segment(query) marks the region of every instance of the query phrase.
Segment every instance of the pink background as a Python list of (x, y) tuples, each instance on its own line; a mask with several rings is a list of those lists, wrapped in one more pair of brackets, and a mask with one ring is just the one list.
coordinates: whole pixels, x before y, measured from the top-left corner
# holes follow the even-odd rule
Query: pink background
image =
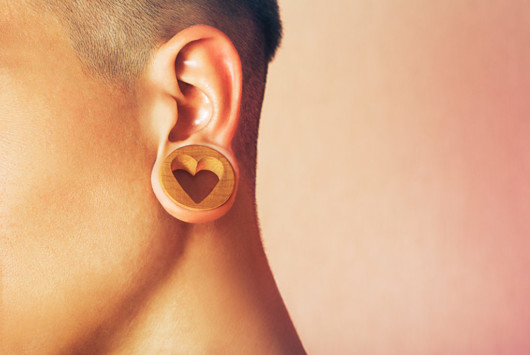
[(271, 67), (259, 139), (258, 203), (265, 246), (279, 286), (307, 351), (315, 354), (530, 354), (530, 3), (522, 0), (499, 1), (487, 0), (416, 0), (354, 1), (280, 0), (286, 32), (282, 48)]

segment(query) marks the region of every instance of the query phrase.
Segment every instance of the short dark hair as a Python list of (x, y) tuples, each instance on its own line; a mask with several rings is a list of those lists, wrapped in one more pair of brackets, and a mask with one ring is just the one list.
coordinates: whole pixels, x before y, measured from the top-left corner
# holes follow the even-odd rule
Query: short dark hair
[(180, 30), (195, 24), (203, 24), (212, 25), (227, 33), (242, 56), (255, 63), (261, 59), (267, 63), (273, 58), (281, 40), (282, 28), (276, 0), (37, 0), (42, 9), (49, 10), (60, 19), (68, 30), (70, 39), (82, 62), (93, 72), (107, 79), (118, 80), (125, 82), (132, 80), (142, 71), (152, 50), (169, 39)]
[(144, 69), (154, 49), (184, 28), (197, 24), (211, 25), (223, 31), (233, 42), (240, 55), (243, 69), (243, 92), (240, 124), (234, 142), (234, 149), (238, 159), (247, 167), (246, 171), (253, 182), (255, 181), (256, 147), (260, 113), (268, 65), (274, 56), (282, 37), (282, 27), (278, 9), (277, 0), (28, 0), (37, 11), (50, 12), (61, 22), (68, 32), (72, 45), (88, 72), (104, 79), (108, 82), (128, 85), (134, 82)]

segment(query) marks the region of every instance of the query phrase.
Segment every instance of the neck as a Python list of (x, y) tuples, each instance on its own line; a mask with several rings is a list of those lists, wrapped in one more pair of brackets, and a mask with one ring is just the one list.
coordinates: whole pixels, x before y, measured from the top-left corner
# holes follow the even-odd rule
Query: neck
[(169, 277), (159, 284), (121, 335), (112, 352), (119, 354), (148, 353), (216, 353), (237, 352), (258, 354), (263, 353), (305, 353), (279, 293), (262, 247), (253, 200), (242, 185), (234, 206), (226, 216), (213, 223), (201, 225), (188, 225), (182, 251), (177, 262), (173, 264)]

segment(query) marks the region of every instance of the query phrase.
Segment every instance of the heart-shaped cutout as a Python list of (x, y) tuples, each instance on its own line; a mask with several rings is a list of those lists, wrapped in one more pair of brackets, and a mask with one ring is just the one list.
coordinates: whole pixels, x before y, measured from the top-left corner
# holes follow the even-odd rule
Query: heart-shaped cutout
[(195, 203), (200, 203), (211, 193), (219, 181), (219, 177), (214, 172), (207, 170), (200, 170), (194, 174), (192, 174), (188, 171), (184, 169), (178, 169), (173, 171), (174, 176), (182, 188)]
[(206, 211), (215, 209), (227, 203), (231, 203), (230, 199), (234, 196), (236, 185), (235, 169), (225, 156), (216, 150), (202, 145), (188, 145), (176, 149), (163, 160), (159, 175), (159, 180), (163, 191), (177, 206), (194, 211)]

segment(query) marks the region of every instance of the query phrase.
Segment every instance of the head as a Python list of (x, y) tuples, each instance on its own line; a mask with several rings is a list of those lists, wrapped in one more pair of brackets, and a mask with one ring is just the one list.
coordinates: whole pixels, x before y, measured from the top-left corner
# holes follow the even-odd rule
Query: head
[[(0, 177), (0, 263), (2, 282), (2, 315), (6, 326), (1, 335), (20, 345), (37, 326), (39, 331), (35, 347), (54, 342), (74, 346), (80, 335), (95, 331), (117, 306), (143, 293), (167, 265), (158, 260), (177, 260), (181, 238), (190, 227), (167, 212), (153, 191), (151, 176), (161, 160), (175, 148), (188, 143), (206, 144), (217, 148), (238, 166), (240, 187), (237, 193), (253, 203), (254, 194), (257, 132), (268, 64), (273, 57), (280, 39), (281, 29), (276, 2), (272, 0), (162, 0), (27, 0), (0, 2)], [(222, 224), (222, 215), (211, 226)], [(56, 332), (69, 326), (70, 332)]]

